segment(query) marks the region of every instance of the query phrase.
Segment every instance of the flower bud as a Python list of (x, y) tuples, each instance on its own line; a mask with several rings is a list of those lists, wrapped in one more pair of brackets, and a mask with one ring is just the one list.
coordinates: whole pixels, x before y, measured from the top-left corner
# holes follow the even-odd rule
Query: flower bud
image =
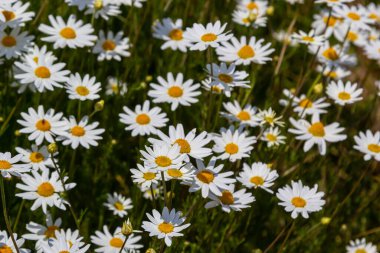
[(50, 154), (53, 154), (57, 152), (58, 151), (58, 147), (56, 143), (52, 143), (48, 145), (47, 149)]
[(318, 94), (322, 93), (323, 89), (323, 84), (321, 83), (316, 84), (313, 88), (313, 91), (317, 94)]
[(124, 236), (128, 236), (133, 233), (133, 228), (131, 223), (128, 217), (128, 220), (123, 222), (122, 229), (121, 227), (121, 232)]
[(322, 217), (321, 219), (321, 223), (324, 225), (328, 225), (330, 223), (331, 219), (330, 217)]
[(103, 6), (103, 0), (95, 0), (94, 3), (94, 8), (97, 9), (101, 9)]
[(14, 135), (18, 137), (18, 136), (22, 135), (21, 134), (19, 130), (15, 130)]
[(156, 251), (152, 248), (148, 248), (150, 249), (147, 249), (145, 253), (156, 253)]
[(104, 100), (101, 100), (99, 101), (95, 104), (94, 109), (96, 111), (102, 111), (104, 108)]
[(272, 14), (273, 16), (274, 10), (274, 6), (268, 6), (268, 7), (266, 11), (267, 15), (271, 16)]
[(148, 82), (149, 82), (154, 78), (150, 75), (146, 76), (146, 77), (145, 81)]

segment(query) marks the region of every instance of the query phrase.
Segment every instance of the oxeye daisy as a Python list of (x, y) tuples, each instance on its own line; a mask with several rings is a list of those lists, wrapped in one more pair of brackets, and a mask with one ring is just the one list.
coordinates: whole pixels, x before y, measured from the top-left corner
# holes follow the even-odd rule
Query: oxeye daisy
[(281, 135), (280, 129), (277, 127), (270, 127), (270, 128), (265, 130), (262, 135), (260, 139), (261, 140), (267, 142), (267, 147), (278, 146), (281, 144), (284, 144), (285, 142), (286, 137)]
[[(59, 231), (55, 231), (55, 237), (50, 238), (48, 242), (45, 242), (41, 243), (42, 248), (44, 253), (83, 253), (87, 252), (90, 246), (91, 245), (87, 245), (82, 242), (83, 237), (78, 237), (80, 233), (76, 230), (72, 234), (70, 229), (66, 232), (63, 230)], [(77, 240), (72, 240), (71, 236), (74, 234), (75, 232), (75, 239)]]
[(330, 106), (330, 104), (324, 101), (327, 99), (324, 97), (318, 99), (314, 101), (313, 101), (306, 97), (303, 93), (300, 97), (294, 96), (293, 101), (292, 103), (294, 112), (298, 113), (299, 116), (303, 118), (307, 115), (312, 115), (316, 114), (318, 115), (328, 112), (324, 109)]
[(294, 128), (289, 128), (288, 130), (289, 132), (297, 135), (296, 139), (305, 141), (303, 149), (305, 153), (310, 150), (312, 146), (316, 144), (321, 155), (326, 155), (326, 142), (338, 142), (346, 139), (348, 137), (344, 134), (339, 134), (344, 131), (344, 128), (339, 126), (337, 122), (327, 125), (321, 122), (318, 114), (314, 114), (312, 117), (311, 123), (303, 119), (297, 120), (290, 118), (290, 121)]
[(66, 3), (70, 6), (75, 6), (81, 11), (85, 9), (90, 3), (94, 1), (95, 0), (65, 0)]
[(321, 73), (322, 71), (323, 76), (324, 76), (331, 79), (338, 80), (342, 79), (350, 75), (351, 73), (351, 71), (346, 69), (342, 67), (336, 66), (323, 66), (319, 65), (317, 68), (317, 71)]
[(367, 10), (367, 14), (368, 18), (369, 18), (375, 21), (375, 23), (380, 23), (380, 5), (374, 3), (370, 3), (366, 6)]
[(119, 7), (119, 6), (113, 4), (107, 3), (108, 2), (101, 0), (103, 1), (92, 1), (87, 5), (87, 9), (85, 12), (85, 14), (94, 16), (94, 18), (98, 19), (99, 17), (105, 20), (109, 20), (109, 17), (116, 16), (117, 16), (122, 13)]
[(315, 0), (315, 3), (318, 4), (325, 3), (330, 7), (341, 6), (354, 1), (355, 0)]
[(245, 163), (243, 165), (243, 170), (239, 173), (239, 177), (237, 177), (237, 180), (242, 183), (245, 187), (250, 188), (261, 188), (270, 193), (274, 193), (269, 187), (273, 186), (274, 182), (279, 176), (277, 171), (270, 169), (267, 164), (259, 162), (254, 162), (251, 166)]
[(122, 195), (115, 192), (114, 191), (113, 195), (109, 194), (107, 194), (107, 202), (103, 204), (105, 206), (111, 211), (112, 211), (114, 215), (117, 215), (122, 218), (128, 214), (127, 211), (128, 210), (133, 208), (132, 201), (130, 198), (127, 198)]
[(204, 147), (209, 143), (211, 138), (205, 130), (198, 135), (196, 135), (196, 130), (195, 128), (190, 131), (185, 135), (184, 129), (182, 124), (179, 124), (175, 126), (169, 126), (169, 131), (167, 136), (162, 132), (158, 130), (157, 134), (160, 139), (150, 138), (147, 140), (153, 144), (165, 145), (166, 144), (173, 144), (171, 145), (178, 144), (180, 147), (180, 153), (186, 155), (186, 162), (191, 157), (198, 159), (202, 159), (207, 156), (211, 155), (212, 151), (210, 148)]
[(121, 31), (114, 35), (113, 31), (108, 31), (106, 35), (102, 29), (99, 33), (99, 37), (93, 49), (93, 53), (98, 55), (98, 60), (101, 61), (106, 60), (110, 60), (114, 59), (121, 62), (122, 57), (126, 57), (130, 56), (130, 52), (128, 50), (130, 47), (129, 42), (129, 38), (125, 37), (123, 38), (124, 34)]
[(16, 242), (17, 247), (18, 251), (16, 251), (16, 248), (12, 240), (11, 236), (8, 236), (8, 233), (5, 231), (0, 230), (0, 251), (6, 253), (18, 252), (23, 253), (28, 253), (32, 252), (28, 249), (22, 248), (23, 245), (25, 241), (25, 239), (21, 238), (17, 239), (18, 235), (15, 233), (13, 233), (13, 236)]
[(63, 115), (62, 113), (55, 113), (54, 109), (49, 109), (46, 113), (42, 105), (40, 105), (37, 111), (30, 107), (27, 113), (22, 112), (21, 114), (22, 120), (18, 120), (16, 121), (25, 128), (20, 129), (20, 133), (25, 133), (30, 134), (28, 138), (30, 141), (35, 140), (36, 144), (39, 145), (45, 140), (50, 143), (54, 142), (54, 137), (56, 136), (65, 135), (65, 131), (69, 128), (65, 121), (61, 120)]
[(38, 63), (39, 59), (43, 57), (45, 58), (52, 57), (52, 61), (56, 61), (57, 59), (53, 54), (51, 51), (48, 51), (46, 45), (39, 47), (37, 45), (33, 45), (35, 46), (31, 48), (30, 47), (26, 55), (31, 58), (32, 58), (34, 62)]
[(52, 26), (50, 26), (43, 24), (39, 25), (39, 30), (43, 33), (49, 35), (41, 39), (43, 41), (54, 43), (54, 49), (67, 47), (72, 48), (81, 48), (87, 46), (93, 46), (94, 42), (97, 38), (96, 36), (91, 34), (95, 31), (90, 24), (83, 24), (83, 21), (75, 19), (77, 18), (71, 14), (66, 23), (61, 16), (55, 17), (49, 14), (49, 20)]
[(20, 28), (16, 27), (9, 33), (0, 29), (0, 57), (4, 56), (7, 59), (15, 58), (21, 55), (22, 53), (27, 51), (27, 45), (33, 40), (34, 36), (30, 36), (25, 32), (21, 32), (20, 34)]
[(338, 82), (331, 81), (327, 87), (326, 92), (326, 93), (330, 98), (334, 100), (335, 103), (340, 105), (342, 106), (347, 104), (351, 104), (356, 102), (362, 100), (361, 93), (362, 95), (363, 89), (361, 88), (357, 88), (357, 84), (355, 83), (351, 84), (349, 81), (344, 84), (341, 80), (337, 81)]
[(31, 147), (31, 150), (18, 147), (16, 147), (16, 151), (20, 154), (22, 155), (21, 161), (30, 169), (37, 170), (45, 170), (53, 167), (53, 162), (51, 157), (47, 149), (47, 146), (43, 146), (39, 147), (38, 146), (33, 144)]
[(213, 78), (209, 77), (201, 81), (202, 87), (202, 88), (215, 94), (224, 94), (228, 97), (232, 96), (231, 95), (232, 87), (228, 86), (229, 87), (225, 87), (221, 84), (220, 83), (215, 85), (211, 84), (212, 83), (212, 79)]
[(380, 161), (380, 132), (378, 131), (374, 133), (369, 130), (365, 131), (367, 132), (359, 132), (359, 134), (355, 136), (354, 137), (355, 142), (354, 149), (355, 149), (365, 154), (363, 159), (367, 161), (373, 158), (378, 161)]
[(183, 166), (183, 163), (186, 156), (180, 153), (180, 146), (177, 144), (172, 145), (168, 144), (160, 145), (154, 143), (152, 147), (145, 147), (146, 151), (142, 150), (140, 152), (143, 157), (141, 158), (143, 161), (145, 166), (149, 168), (157, 169), (159, 171), (164, 171), (168, 169), (177, 169)]
[(20, 1), (15, 1), (17, 2), (11, 3), (5, 7), (0, 8), (0, 16), (2, 15), (4, 18), (3, 22), (0, 23), (0, 29), (5, 27), (12, 27), (10, 28), (20, 27), (24, 26), (26, 22), (30, 21), (34, 16), (34, 12), (27, 12), (27, 10), (30, 5), (28, 2), (24, 4), (24, 3)]
[(353, 6), (342, 5), (340, 6), (334, 7), (333, 12), (334, 10), (334, 16), (337, 16), (343, 18), (343, 22), (348, 24), (348, 25), (356, 28), (360, 28), (365, 30), (369, 30), (370, 28), (369, 24), (370, 25), (374, 23), (374, 20), (371, 19), (367, 17), (367, 12), (363, 7), (359, 6)]
[(267, 17), (265, 16), (265, 12), (259, 11), (250, 11), (242, 9), (235, 9), (232, 15), (233, 17), (233, 21), (238, 24), (243, 25), (247, 27), (250, 26), (254, 28), (265, 27), (267, 23)]
[(142, 228), (147, 232), (149, 232), (150, 237), (156, 236), (160, 239), (164, 239), (166, 245), (170, 247), (172, 243), (172, 237), (176, 237), (183, 236), (183, 234), (178, 232), (180, 232), (190, 226), (190, 223), (184, 224), (186, 217), (183, 217), (181, 212), (176, 212), (175, 208), (170, 210), (166, 207), (164, 207), (161, 214), (154, 208), (152, 212), (152, 215), (148, 213), (146, 214), (149, 220), (150, 221), (143, 221)]
[[(60, 194), (64, 192), (64, 188), (59, 178), (58, 172), (54, 171), (49, 176), (50, 172), (48, 170), (44, 170), (41, 174), (35, 171), (31, 171), (32, 175), (26, 174), (22, 179), (23, 184), (17, 182), (16, 187), (24, 192), (21, 193), (17, 193), (16, 196), (28, 200), (34, 200), (31, 210), (33, 211), (42, 206), (43, 213), (47, 213), (47, 206), (51, 207), (54, 206), (58, 207), (59, 209), (66, 210), (65, 205), (68, 205), (68, 202), (63, 199)], [(76, 183), (69, 183), (65, 185), (65, 189), (69, 190), (75, 187)], [(68, 177), (63, 177), (63, 182), (67, 181)]]
[[(120, 253), (119, 252), (125, 253), (134, 252), (140, 252), (138, 249), (144, 248), (142, 244), (136, 244), (141, 240), (142, 236), (137, 236), (133, 234), (130, 234), (127, 239), (125, 245), (124, 245), (125, 237), (121, 232), (121, 228), (117, 227), (112, 235), (107, 226), (103, 225), (103, 231), (95, 231), (95, 235), (91, 235), (91, 242), (98, 247), (95, 250), (95, 252)], [(124, 246), (122, 251), (121, 249), (123, 245)]]
[(291, 38), (299, 43), (310, 45), (317, 45), (319, 46), (324, 44), (322, 43), (326, 40), (324, 36), (322, 35), (316, 35), (315, 31), (313, 30), (312, 30), (308, 33), (306, 33), (300, 30), (298, 33), (294, 33)]
[[(139, 187), (141, 191), (143, 194), (143, 198), (147, 199), (153, 201), (151, 200), (158, 199), (163, 199), (163, 189), (162, 185), (158, 186), (157, 184), (152, 184), (151, 187), (143, 187), (141, 186)], [(153, 196), (154, 194), (154, 198)]]
[(166, 113), (162, 112), (161, 114), (161, 108), (157, 107), (150, 108), (150, 104), (149, 100), (146, 100), (143, 105), (136, 105), (135, 111), (130, 110), (128, 107), (124, 106), (123, 109), (125, 113), (119, 113), (120, 121), (128, 126), (124, 129), (132, 132), (132, 136), (143, 135), (148, 135), (152, 133), (156, 133), (158, 128), (164, 127), (168, 121)]
[(213, 151), (217, 153), (222, 153), (217, 157), (222, 160), (229, 159), (232, 163), (245, 157), (249, 157), (251, 150), (253, 150), (253, 144), (256, 143), (256, 137), (252, 136), (247, 136), (247, 133), (240, 129), (235, 130), (232, 126), (228, 129), (222, 128), (219, 135), (215, 135), (213, 139), (215, 143), (213, 147)]
[(336, 36), (335, 36), (337, 40), (343, 43), (344, 42), (348, 42), (353, 44), (356, 46), (361, 47), (368, 43), (366, 36), (367, 36), (367, 33), (363, 32), (363, 30), (359, 28), (355, 27), (351, 27), (347, 34), (347, 29), (342, 28), (337, 31)]
[(107, 80), (106, 92), (104, 93), (107, 95), (116, 95), (121, 94), (119, 95), (124, 95), (126, 94), (128, 90), (127, 85), (128, 84), (114, 77), (108, 77)]
[(161, 179), (159, 174), (157, 170), (156, 169), (152, 169), (139, 164), (137, 164), (137, 169), (131, 169), (132, 177), (133, 182), (138, 184), (142, 186), (141, 187), (145, 188), (149, 188), (152, 184), (158, 184), (158, 181)]
[(361, 238), (361, 239), (352, 240), (348, 243), (350, 244), (346, 246), (346, 252), (349, 253), (377, 253), (377, 247), (370, 242), (367, 243), (365, 238)]
[(235, 101), (232, 104), (231, 102), (223, 103), (223, 106), (227, 112), (222, 112), (221, 115), (229, 120), (233, 122), (238, 122), (242, 125), (247, 125), (252, 127), (257, 126), (259, 125), (260, 121), (260, 120), (256, 115), (257, 110), (256, 107), (252, 107), (251, 105), (247, 105), (243, 108), (240, 106), (237, 100), (233, 100)]
[(23, 173), (30, 171), (30, 168), (24, 164), (19, 164), (17, 163), (21, 161), (23, 155), (19, 154), (15, 156), (13, 157), (12, 157), (10, 152), (1, 153), (0, 151), (0, 172), (2, 177), (7, 178), (11, 178), (12, 176), (21, 177), (23, 176)]
[(365, 46), (364, 48), (366, 56), (370, 59), (377, 60), (379, 61), (380, 59), (380, 40), (377, 40), (379, 41), (372, 42), (366, 45)]
[(251, 203), (255, 202), (255, 197), (253, 197), (251, 193), (247, 192), (245, 188), (241, 189), (237, 191), (234, 190), (235, 186), (232, 184), (227, 187), (227, 188), (223, 190), (221, 196), (215, 196), (214, 194), (210, 194), (209, 197), (212, 200), (205, 204), (205, 209), (213, 208), (220, 205), (223, 211), (228, 213), (232, 211), (242, 211), (242, 209), (249, 208)]
[(221, 46), (217, 48), (216, 52), (219, 56), (220, 61), (228, 62), (232, 62), (237, 65), (248, 65), (252, 63), (260, 64), (264, 64), (268, 61), (272, 61), (270, 57), (267, 57), (275, 50), (270, 48), (271, 43), (264, 44), (264, 39), (255, 40), (257, 38), (253, 36), (248, 39), (244, 36), (242, 36), (239, 41), (236, 37), (231, 37), (231, 42), (223, 42)]
[(212, 65), (208, 64), (206, 65), (206, 69), (208, 74), (212, 79), (211, 85), (215, 86), (216, 85), (222, 85), (226, 91), (227, 90), (228, 90), (232, 87), (238, 87), (249, 88), (250, 86), (248, 85), (249, 81), (247, 80), (243, 80), (248, 77), (248, 73), (244, 71), (236, 71), (236, 65), (232, 64), (228, 66), (224, 63), (222, 63), (219, 65), (213, 63)]
[(111, 3), (117, 5), (121, 5), (132, 6), (137, 8), (141, 8), (143, 6), (143, 2), (148, 1), (146, 0), (109, 0), (110, 2)]
[(229, 184), (236, 182), (236, 179), (229, 177), (233, 175), (233, 171), (223, 172), (220, 171), (223, 169), (223, 164), (222, 164), (216, 166), (217, 159), (214, 157), (212, 157), (206, 166), (203, 161), (198, 159), (196, 161), (196, 167), (194, 167), (194, 178), (192, 182), (184, 182), (190, 185), (189, 192), (195, 192), (201, 190), (201, 194), (203, 198), (207, 198), (210, 192), (217, 196), (221, 196), (223, 190), (227, 188)]
[(200, 84), (196, 83), (194, 84), (192, 79), (184, 81), (184, 77), (182, 73), (178, 73), (175, 78), (170, 71), (167, 75), (167, 80), (160, 76), (157, 79), (160, 84), (152, 83), (150, 84), (151, 88), (148, 92), (148, 96), (153, 97), (153, 102), (158, 103), (171, 103), (171, 110), (174, 111), (180, 105), (185, 106), (189, 106), (194, 103), (198, 102), (197, 96), (199, 96), (202, 92), (198, 91)]
[(217, 48), (221, 42), (228, 41), (233, 35), (225, 31), (227, 23), (221, 25), (221, 23), (218, 19), (214, 24), (208, 23), (205, 27), (204, 25), (195, 23), (192, 27), (187, 28), (183, 35), (183, 37), (192, 43), (189, 50), (197, 50), (201, 51), (205, 50), (209, 47)]
[(346, 54), (346, 52), (348, 49), (347, 45), (342, 48), (339, 44), (332, 45), (327, 39), (324, 44), (322, 46), (318, 46), (310, 47), (309, 48), (312, 53), (318, 53), (317, 58), (318, 56), (318, 61), (325, 65), (332, 66), (341, 66), (339, 67), (346, 66), (351, 66), (356, 64), (356, 58), (353, 56)]
[(165, 181), (174, 180), (178, 180), (183, 182), (183, 184), (187, 184), (192, 182), (194, 177), (194, 171), (191, 164), (189, 163), (188, 163), (180, 168), (173, 168), (175, 169), (170, 168), (164, 172), (164, 177)]
[(268, 3), (265, 1), (260, 1), (262, 0), (257, 1), (247, 0), (238, 0), (237, 3), (237, 7), (238, 9), (242, 9), (251, 12), (261, 12), (265, 13), (268, 6)]
[(330, 15), (329, 11), (325, 10), (322, 10), (321, 12), (314, 15), (313, 18), (314, 22), (313, 20), (312, 26), (315, 31), (315, 34), (324, 34), (325, 37), (328, 38), (332, 35), (336, 36), (337, 34), (341, 29), (340, 30), (341, 19), (335, 16), (331, 15)]
[(101, 86), (100, 82), (96, 82), (96, 78), (94, 77), (90, 77), (90, 75), (86, 74), (82, 79), (79, 73), (74, 74), (76, 75), (72, 74), (67, 82), (66, 87), (65, 87), (70, 99), (76, 99), (81, 101), (98, 99), (100, 97), (97, 93), (101, 90)]
[(165, 41), (161, 48), (163, 50), (170, 48), (173, 50), (179, 50), (183, 52), (187, 52), (187, 48), (191, 46), (191, 44), (188, 40), (183, 37), (182, 19), (177, 19), (174, 23), (171, 18), (165, 18), (161, 21), (156, 21), (153, 27), (153, 35), (154, 37)]
[(259, 109), (257, 116), (261, 121), (260, 120), (260, 125), (266, 125), (273, 126), (277, 125), (281, 127), (284, 126), (284, 122), (282, 120), (281, 122), (282, 116), (280, 116), (276, 117), (276, 112), (271, 108), (268, 109), (262, 110)]

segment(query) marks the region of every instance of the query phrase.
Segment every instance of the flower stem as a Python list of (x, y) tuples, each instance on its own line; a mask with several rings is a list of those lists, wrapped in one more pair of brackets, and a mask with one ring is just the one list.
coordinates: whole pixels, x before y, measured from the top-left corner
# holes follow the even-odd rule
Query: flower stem
[(121, 247), (119, 253), (122, 253), (128, 238), (128, 236), (125, 236), (125, 238)]
[(164, 192), (164, 206), (168, 206), (167, 197), (167, 191), (165, 179), (163, 170), (162, 172), (161, 170), (161, 175), (163, 184)]

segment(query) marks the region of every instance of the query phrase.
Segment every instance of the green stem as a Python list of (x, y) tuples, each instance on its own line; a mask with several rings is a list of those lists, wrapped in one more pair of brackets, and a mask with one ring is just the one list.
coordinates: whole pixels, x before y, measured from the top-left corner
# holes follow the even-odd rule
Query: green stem
[(20, 103), (22, 99), (22, 97), (21, 97), (17, 100), (16, 104), (12, 109), (12, 110), (5, 121), (2, 125), (0, 129), (0, 136), (2, 136), (5, 131), (6, 128), (9, 122), (14, 114)]
[(19, 207), (16, 219), (13, 226), (13, 231), (16, 231), (17, 226), (20, 218), (23, 207), (25, 203), (25, 199), (23, 199)]
[(165, 179), (164, 173), (165, 172), (161, 171), (162, 183), (163, 183), (164, 193), (164, 205), (167, 206), (168, 206), (167, 197), (167, 191)]
[(125, 236), (125, 238), (121, 248), (120, 249), (119, 253), (122, 253), (128, 238), (128, 236)]

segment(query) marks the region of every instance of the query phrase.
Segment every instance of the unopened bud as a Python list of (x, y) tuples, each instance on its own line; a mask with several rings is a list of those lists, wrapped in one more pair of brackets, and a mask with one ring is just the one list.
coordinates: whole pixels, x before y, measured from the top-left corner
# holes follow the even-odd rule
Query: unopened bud
[(267, 167), (271, 169), (273, 165), (273, 163), (269, 163), (265, 165), (267, 165)]
[(321, 83), (316, 84), (313, 88), (313, 90), (316, 94), (320, 94), (323, 90), (323, 84)]
[(117, 144), (117, 140), (116, 139), (112, 139), (111, 142), (112, 145), (116, 145)]
[(122, 229), (121, 227), (121, 232), (124, 236), (128, 236), (133, 233), (133, 228), (131, 223), (128, 217), (128, 220), (123, 222)]
[(172, 200), (175, 196), (174, 192), (170, 191), (167, 192), (167, 197), (170, 198), (172, 198)]
[(272, 14), (273, 16), (274, 10), (274, 6), (269, 6), (266, 11), (267, 15), (271, 16)]
[(4, 118), (2, 117), (0, 117), (0, 123), (3, 122), (4, 122)]
[(146, 77), (145, 81), (148, 82), (149, 82), (154, 78), (150, 75), (146, 76)]
[(94, 109), (96, 111), (102, 111), (104, 108), (104, 100), (101, 100), (99, 101), (95, 104)]
[(16, 130), (14, 133), (15, 136), (20, 136), (21, 134), (19, 130)]
[(50, 154), (53, 154), (57, 152), (58, 151), (58, 147), (56, 143), (52, 143), (48, 145), (47, 149)]
[(140, 84), (140, 88), (145, 89), (147, 86), (148, 85), (144, 82), (141, 82)]
[(324, 225), (328, 225), (330, 223), (331, 219), (330, 217), (322, 217), (321, 219), (321, 223)]
[(152, 248), (148, 248), (150, 249), (147, 249), (145, 253), (156, 253), (156, 251)]
[(103, 0), (95, 0), (94, 3), (94, 8), (97, 9), (101, 9), (103, 6)]

